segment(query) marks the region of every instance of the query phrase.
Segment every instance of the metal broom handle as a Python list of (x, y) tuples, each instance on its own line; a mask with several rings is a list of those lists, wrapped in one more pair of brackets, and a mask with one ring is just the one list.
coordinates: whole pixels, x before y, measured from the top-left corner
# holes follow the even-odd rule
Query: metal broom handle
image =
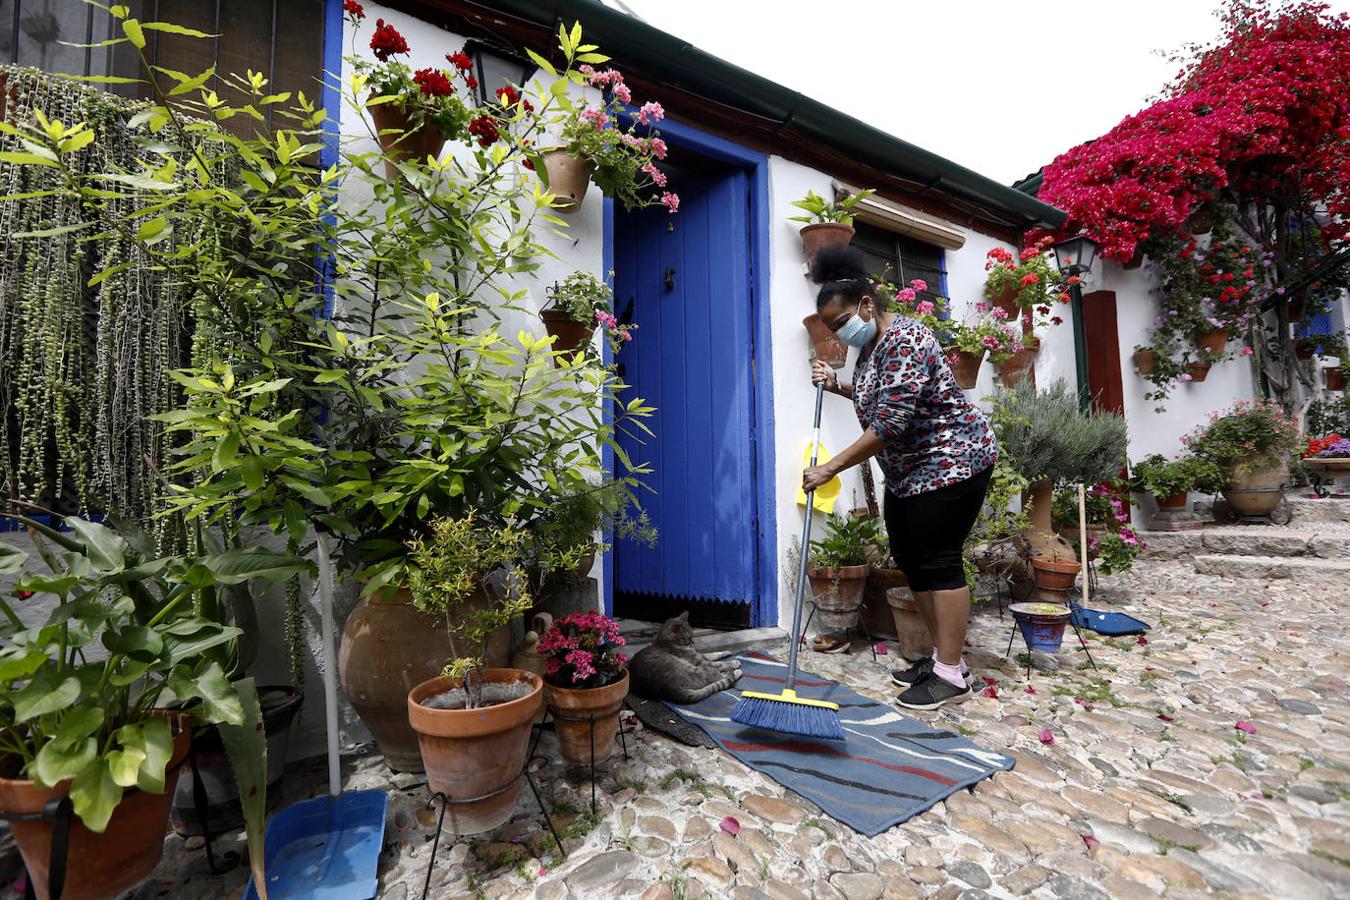
[[(785, 691), (795, 690), (798, 655), (802, 637), (800, 633), (808, 568), (814, 492), (814, 488), (806, 494), (806, 501), (801, 551), (797, 585), (797, 594), (791, 639), (789, 667), (784, 686)], [(818, 458), (824, 390), (823, 380), (817, 387), (810, 461), (810, 467), (815, 468)]]

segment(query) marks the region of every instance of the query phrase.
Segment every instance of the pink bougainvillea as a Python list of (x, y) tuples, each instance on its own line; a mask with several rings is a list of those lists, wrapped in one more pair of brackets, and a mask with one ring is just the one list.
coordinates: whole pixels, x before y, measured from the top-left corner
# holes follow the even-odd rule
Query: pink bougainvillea
[(625, 644), (616, 621), (597, 612), (580, 612), (561, 617), (540, 639), (537, 650), (545, 662), (545, 678), (551, 683), (567, 687), (599, 687), (617, 680), (627, 662), (627, 656), (617, 650)]
[(1331, 13), (1325, 4), (1305, 0), (1277, 7), (1267, 0), (1234, 4), (1225, 15), (1225, 30), (1220, 41), (1186, 64), (1158, 102), (1126, 118), (1102, 137), (1069, 150), (1046, 167), (1040, 197), (1070, 213), (1062, 233), (1086, 232), (1100, 243), (1103, 256), (1123, 262), (1134, 257), (1141, 241), (1178, 230), (1199, 205), (1233, 191), (1255, 197), (1276, 197), (1292, 188), (1324, 207), (1329, 216), (1325, 237), (1338, 240), (1350, 234), (1350, 16)]

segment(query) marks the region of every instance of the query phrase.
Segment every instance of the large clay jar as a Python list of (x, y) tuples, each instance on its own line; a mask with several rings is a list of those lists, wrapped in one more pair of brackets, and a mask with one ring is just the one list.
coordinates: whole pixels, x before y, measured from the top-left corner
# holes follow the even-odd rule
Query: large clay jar
[(1242, 516), (1258, 517), (1267, 516), (1278, 506), (1283, 497), (1282, 488), (1289, 478), (1289, 465), (1283, 461), (1248, 473), (1235, 466), (1231, 475), (1229, 487), (1221, 492), (1236, 513)]
[(424, 121), (416, 127), (412, 127), (407, 115), (397, 102), (386, 102), (366, 107), (370, 113), (377, 132), (379, 142), (387, 158), (385, 162), (387, 178), (394, 180), (398, 172), (396, 163), (405, 161), (424, 162), (429, 157), (438, 158), (446, 142), (445, 138), (434, 124)]
[[(444, 618), (419, 611), (412, 605), (410, 592), (401, 589), (388, 601), (373, 594), (362, 599), (349, 615), (342, 635), (339, 653), (339, 672), (343, 689), (377, 744), (389, 768), (404, 772), (424, 771), (417, 738), (408, 720), (407, 699), (410, 689), (440, 674), (451, 655)], [(489, 641), (488, 666), (504, 666), (511, 652), (509, 629), (503, 629)], [(484, 596), (474, 603), (489, 603)]]
[(946, 353), (946, 360), (958, 384), (962, 389), (969, 390), (976, 387), (979, 372), (984, 356), (984, 350), (977, 354), (959, 350), (953, 348)]
[(915, 661), (931, 655), (933, 648), (933, 640), (926, 624), (908, 587), (898, 587), (887, 590), (886, 597), (898, 636), (899, 649), (902, 656), (908, 660)]
[(808, 578), (817, 612), (817, 618), (822, 627), (833, 630), (839, 630), (854, 627), (858, 624), (864, 592), (870, 569), (868, 563), (857, 566), (808, 568)]
[(817, 253), (826, 246), (849, 245), (856, 231), (849, 225), (835, 222), (811, 223), (802, 228), (799, 233), (802, 239), (804, 252), (808, 261), (813, 263)]
[(563, 311), (555, 309), (545, 309), (539, 313), (549, 335), (555, 338), (552, 350), (572, 353), (590, 342), (594, 328), (584, 323), (576, 322)]
[(591, 168), (587, 160), (561, 149), (544, 152), (543, 158), (549, 181), (549, 191), (556, 197), (551, 211), (564, 214), (571, 214), (579, 209), (586, 194), (590, 183)]
[(864, 592), (863, 623), (867, 632), (872, 638), (880, 640), (896, 640), (898, 636), (894, 619), (887, 601), (887, 592), (895, 587), (907, 587), (908, 582), (902, 570), (873, 566), (870, 569)]
[(545, 683), (546, 702), (553, 717), (562, 757), (567, 764), (575, 766), (588, 766), (606, 761), (615, 752), (620, 712), (629, 689), (629, 673), (625, 670), (618, 681), (601, 687), (585, 689), (569, 688)]
[(458, 683), (439, 676), (415, 686), (405, 698), (406, 716), (418, 738), (430, 792), (443, 792), (448, 799), (445, 829), (457, 835), (476, 834), (499, 827), (512, 817), (518, 797), (533, 721), (542, 701), (543, 681), (538, 675), (518, 669), (485, 669), (482, 674), (484, 683), (526, 682), (532, 686), (528, 695), (511, 701), (475, 709), (438, 709), (422, 705), (423, 700), (455, 687)]
[[(170, 804), (191, 739), (187, 716), (174, 714), (171, 719), (174, 734), (171, 755), (165, 774), (165, 792), (156, 795), (133, 788), (126, 791), (102, 834), (92, 832), (73, 814), (70, 819), (66, 871), (61, 900), (98, 900), (119, 895), (150, 876), (161, 860)], [(47, 900), (53, 824), (47, 821), (10, 818), (8, 823), (24, 861), (31, 884), (39, 900)], [(66, 778), (51, 788), (42, 788), (32, 781), (0, 776), (0, 809), (9, 814), (40, 814), (48, 801), (68, 795), (74, 778)], [(6, 775), (17, 775), (18, 759), (9, 756), (4, 762)]]

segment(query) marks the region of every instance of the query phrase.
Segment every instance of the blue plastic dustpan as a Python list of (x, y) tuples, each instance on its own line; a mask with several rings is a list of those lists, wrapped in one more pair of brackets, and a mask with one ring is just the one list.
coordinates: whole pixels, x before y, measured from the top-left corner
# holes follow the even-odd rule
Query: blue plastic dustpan
[[(264, 843), (268, 900), (305, 897), (317, 900), (368, 900), (376, 895), (378, 859), (383, 846), (388, 797), (381, 791), (367, 790), (344, 793), (337, 797), (325, 796), (294, 804), (280, 811), (268, 824)], [(251, 879), (244, 900), (259, 900)]]
[[(336, 654), (333, 647), (332, 572), (325, 534), (317, 534), (322, 629), (326, 662), (324, 669), (330, 795), (296, 803), (280, 811), (267, 825), (264, 842), (265, 879), (269, 900), (304, 897), (314, 900), (370, 900), (378, 892), (378, 860), (383, 847), (388, 796), (382, 791), (369, 790), (341, 793), (336, 702)], [(245, 900), (260, 900), (252, 878), (244, 894)]]

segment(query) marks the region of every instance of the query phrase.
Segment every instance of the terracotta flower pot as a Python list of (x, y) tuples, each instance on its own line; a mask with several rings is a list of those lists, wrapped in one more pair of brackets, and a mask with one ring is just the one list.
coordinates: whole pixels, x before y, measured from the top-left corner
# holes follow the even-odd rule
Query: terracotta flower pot
[(1038, 343), (1026, 346), (1024, 350), (1014, 353), (1010, 358), (995, 364), (998, 372), (1000, 381), (1004, 386), (1013, 387), (1024, 381), (1033, 368), (1040, 348)]
[(1017, 303), (1017, 290), (1012, 287), (1005, 287), (991, 299), (992, 307), (1005, 311), (1008, 315), (1008, 320), (1015, 323), (1020, 317), (1020, 309)]
[(1057, 600), (1065, 597), (1075, 582), (1081, 568), (1080, 563), (1072, 560), (1057, 560), (1041, 557), (1033, 557), (1030, 562), (1036, 587), (1043, 597), (1051, 597)]
[(1235, 466), (1230, 477), (1229, 486), (1221, 492), (1237, 515), (1256, 517), (1267, 516), (1278, 506), (1283, 497), (1282, 489), (1289, 477), (1289, 465), (1282, 461), (1257, 470), (1244, 472)]
[(862, 603), (870, 566), (864, 564), (837, 568), (828, 567), (808, 569), (808, 578), (817, 610), (817, 618), (823, 627), (836, 630), (857, 626), (859, 619), (859, 609)]
[(592, 324), (576, 322), (563, 311), (555, 309), (544, 309), (539, 313), (549, 335), (555, 338), (553, 346), (554, 351), (573, 352), (590, 343), (594, 329)]
[[(378, 745), (387, 765), (396, 771), (413, 772), (424, 771), (417, 737), (407, 719), (407, 693), (414, 687), (440, 674), (451, 653), (444, 619), (415, 609), (409, 592), (401, 589), (390, 601), (378, 599), (373, 594), (361, 600), (348, 617), (343, 631), (339, 653), (339, 672), (343, 689)], [(509, 628), (500, 630), (489, 643), (488, 666), (503, 665), (511, 653)], [(476, 603), (488, 603), (487, 598), (479, 598)]]
[(817, 314), (812, 313), (801, 321), (809, 334), (814, 348), (815, 358), (825, 362), (833, 368), (838, 369), (843, 367), (847, 360), (848, 346), (841, 340), (824, 323)]
[(1196, 345), (1211, 355), (1217, 355), (1223, 352), (1229, 338), (1229, 332), (1225, 329), (1214, 329), (1196, 335)]
[(820, 249), (827, 246), (849, 245), (855, 233), (853, 227), (841, 223), (831, 222), (807, 224), (800, 231), (804, 252), (808, 262), (813, 262)]
[(979, 371), (984, 358), (984, 351), (976, 354), (952, 348), (947, 351), (945, 358), (958, 384), (962, 389), (969, 390), (976, 387)]
[[(572, 766), (587, 766), (607, 760), (615, 753), (620, 711), (629, 690), (629, 674), (625, 669), (621, 679), (611, 684), (595, 688), (571, 688), (545, 683), (546, 702), (553, 716), (555, 729), (564, 761)], [(592, 715), (594, 719), (594, 729), (592, 733)]]
[[(166, 769), (164, 794), (152, 794), (133, 788), (126, 791), (102, 834), (91, 832), (72, 814), (68, 839), (67, 864), (62, 900), (96, 900), (116, 896), (150, 876), (160, 862), (171, 800), (189, 748), (191, 733), (186, 714), (171, 714), (171, 725), (175, 729), (170, 760)], [(38, 900), (47, 900), (53, 825), (48, 821), (11, 819), (8, 823), (21, 854)], [(37, 814), (48, 801), (68, 795), (74, 778), (65, 779), (51, 788), (42, 788), (32, 781), (0, 776), (0, 810), (14, 814)], [(5, 760), (7, 775), (17, 774), (18, 760), (12, 756)]]
[(387, 158), (385, 164), (387, 177), (392, 180), (398, 176), (396, 163), (405, 161), (424, 162), (429, 156), (438, 158), (447, 141), (436, 126), (425, 121), (415, 127), (411, 125), (408, 114), (395, 102), (387, 102), (367, 107), (378, 134), (378, 140)]
[(874, 566), (870, 568), (864, 591), (864, 607), (862, 613), (863, 622), (869, 634), (874, 638), (882, 640), (898, 640), (894, 619), (887, 601), (887, 592), (898, 587), (907, 589), (907, 579), (901, 570)]
[(1151, 349), (1136, 350), (1133, 356), (1134, 363), (1140, 375), (1145, 376), (1150, 374), (1156, 364), (1158, 355), (1156, 351)]
[(1315, 347), (1300, 344), (1295, 346), (1295, 355), (1297, 359), (1305, 361), (1312, 359), (1315, 354)]
[[(516, 806), (533, 720), (543, 700), (543, 680), (536, 674), (516, 669), (485, 669), (482, 674), (484, 683), (527, 682), (532, 688), (526, 696), (507, 702), (474, 709), (438, 709), (422, 705), (422, 701), (453, 688), (459, 684), (441, 676), (415, 686), (406, 696), (406, 717), (417, 734), (430, 792), (442, 791), (451, 802), (446, 815), (446, 830), (458, 835), (475, 834), (494, 829), (510, 819)], [(471, 803), (453, 803), (478, 797), (484, 798)]]
[(918, 610), (917, 603), (908, 587), (897, 587), (887, 591), (886, 598), (898, 637), (899, 649), (902, 656), (911, 661), (916, 661), (930, 655), (933, 649), (933, 640), (927, 626)]
[(1164, 498), (1156, 498), (1160, 509), (1176, 510), (1185, 508), (1189, 495), (1189, 491), (1182, 491)]
[(1192, 362), (1187, 365), (1187, 371), (1193, 382), (1204, 382), (1212, 366), (1210, 362)]
[(1344, 391), (1346, 387), (1346, 376), (1338, 367), (1324, 367), (1323, 372), (1327, 390), (1340, 391)]
[(580, 207), (590, 185), (591, 166), (588, 160), (560, 149), (545, 152), (542, 156), (549, 180), (549, 192), (555, 195), (555, 205), (551, 210), (558, 213), (569, 214), (576, 212)]

